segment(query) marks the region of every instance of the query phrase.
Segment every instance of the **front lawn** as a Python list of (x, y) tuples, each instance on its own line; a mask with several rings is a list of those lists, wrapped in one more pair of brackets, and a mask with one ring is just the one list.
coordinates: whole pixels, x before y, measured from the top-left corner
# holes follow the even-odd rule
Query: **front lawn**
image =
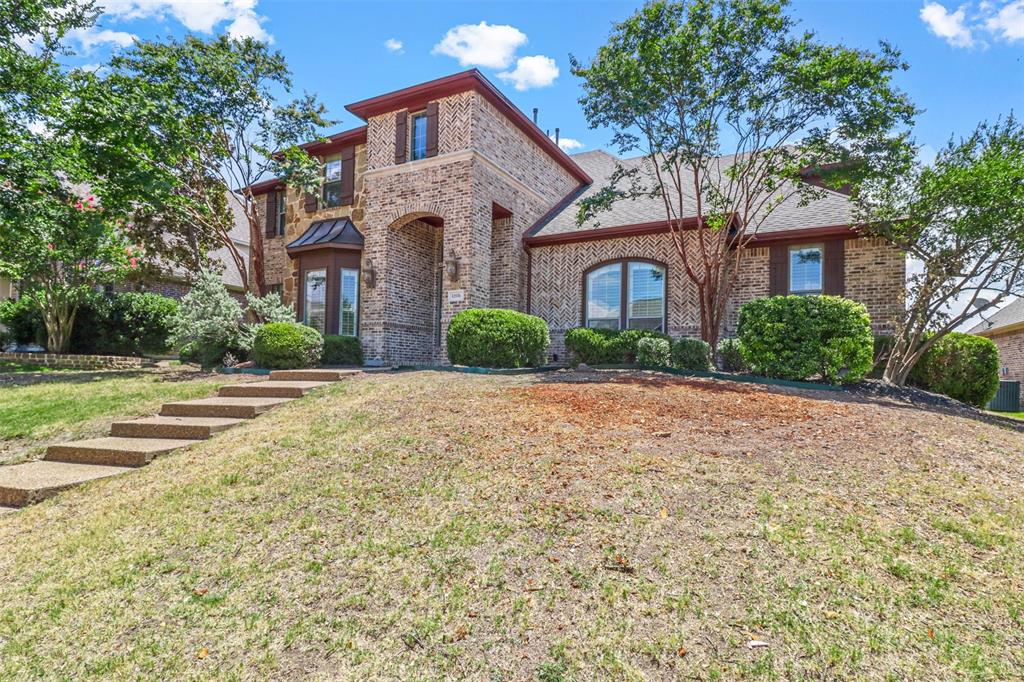
[(993, 414), (1000, 416), (1012, 417), (1013, 418), (1020, 419), (1024, 420), (1024, 412), (994, 412)]
[(0, 679), (68, 678), (633, 680), (646, 679), (1009, 679), (1024, 676), (1024, 434), (984, 423), (911, 409), (831, 400), (836, 397), (712, 381), (620, 373), (615, 381), (580, 383), (582, 372), (512, 377), (422, 372), (366, 376), (336, 385), (138, 471), (87, 485), (0, 521)]
[[(65, 381), (19, 386), (0, 386), (0, 464), (43, 443), (104, 434), (110, 421), (120, 417), (152, 414), (165, 402), (213, 395), (219, 386), (233, 379), (222, 376), (199, 375), (195, 373), (160, 373), (149, 372), (132, 376), (114, 376), (82, 381)], [(192, 374), (201, 378), (191, 379)]]
[(41, 372), (45, 373), (57, 371), (62, 371), (57, 368), (50, 367), (29, 363), (25, 363), (17, 361), (0, 359), (0, 374), (29, 373)]

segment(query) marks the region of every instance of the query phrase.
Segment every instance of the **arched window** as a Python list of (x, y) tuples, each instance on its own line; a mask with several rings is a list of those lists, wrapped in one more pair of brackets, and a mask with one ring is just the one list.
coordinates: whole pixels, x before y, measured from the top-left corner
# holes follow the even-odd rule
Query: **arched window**
[(666, 332), (666, 267), (652, 261), (627, 259), (599, 265), (586, 272), (584, 280), (584, 324), (589, 327), (613, 329), (642, 329)]

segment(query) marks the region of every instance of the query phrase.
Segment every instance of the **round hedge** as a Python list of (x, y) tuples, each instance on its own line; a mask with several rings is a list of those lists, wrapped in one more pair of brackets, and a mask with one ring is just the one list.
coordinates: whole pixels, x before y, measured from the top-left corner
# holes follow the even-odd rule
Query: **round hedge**
[(549, 335), (547, 325), (541, 318), (507, 309), (480, 309), (464, 310), (454, 316), (449, 325), (447, 335), (447, 353), (452, 364), (493, 368), (515, 368), (540, 365), (544, 362), (545, 352), (549, 344)]
[(253, 344), (253, 354), (255, 362), (262, 367), (272, 369), (294, 369), (312, 367), (319, 363), (322, 355), (324, 343), (322, 335), (316, 329), (294, 322), (274, 322), (262, 325), (257, 329)]
[(672, 347), (672, 365), (679, 369), (698, 371), (707, 371), (711, 369), (711, 357), (709, 345), (701, 339), (684, 337), (677, 340)]
[(817, 378), (831, 382), (857, 382), (872, 369), (874, 344), (869, 315), (862, 304), (837, 296), (779, 296), (746, 303), (739, 312), (738, 337), (744, 362), (755, 372), (771, 377), (789, 380), (805, 380)]
[(999, 354), (997, 346), (990, 339), (963, 333), (953, 332), (942, 337), (924, 354), (914, 367), (909, 378), (910, 382), (935, 393), (940, 393), (978, 407), (984, 407), (992, 400), (999, 388)]

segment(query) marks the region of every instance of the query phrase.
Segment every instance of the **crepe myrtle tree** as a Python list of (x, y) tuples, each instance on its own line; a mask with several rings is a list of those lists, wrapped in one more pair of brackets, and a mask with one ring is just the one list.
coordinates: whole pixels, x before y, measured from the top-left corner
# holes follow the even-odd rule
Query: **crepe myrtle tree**
[(940, 339), (972, 318), (995, 308), (1011, 294), (1024, 295), (1024, 127), (1013, 115), (992, 123), (981, 123), (967, 138), (950, 140), (929, 166), (916, 159), (892, 167), (865, 182), (856, 207), (865, 232), (888, 239), (920, 263), (920, 271), (909, 275), (905, 310), (895, 322), (893, 345), (883, 375), (886, 381), (903, 386), (917, 361)]
[[(892, 82), (894, 73), (906, 68), (897, 51), (884, 42), (876, 53), (822, 42), (813, 33), (797, 31), (796, 21), (786, 14), (787, 1), (747, 0), (691, 0), (687, 2), (652, 1), (613, 29), (609, 38), (588, 64), (571, 57), (573, 73), (583, 80), (582, 108), (590, 126), (612, 128), (614, 145), (622, 155), (643, 157), (645, 164), (618, 164), (608, 184), (583, 201), (577, 218), (581, 225), (618, 202), (643, 197), (659, 198), (684, 272), (697, 288), (701, 319), (701, 337), (715, 349), (729, 299), (747, 246), (773, 211), (784, 201), (807, 202), (826, 191), (800, 180), (802, 170), (829, 167), (828, 183), (837, 186), (856, 184), (875, 158), (892, 153), (902, 127), (910, 123), (916, 110)], [(696, 220), (692, 234), (683, 236), (682, 220)]]
[[(282, 54), (251, 38), (238, 40), (225, 36), (208, 41), (190, 36), (181, 41), (141, 42), (111, 60), (105, 77), (85, 76), (77, 114), (95, 134), (90, 147), (95, 167), (103, 169), (103, 200), (134, 207), (134, 237), (160, 251), (171, 251), (175, 245), (184, 250), (177, 255), (198, 261), (211, 242), (228, 250), (246, 288), (259, 296), (266, 289), (263, 258), (264, 222), (250, 187), (269, 177), (281, 177), (291, 186), (313, 192), (320, 184), (321, 164), (298, 146), (317, 137), (317, 131), (333, 123), (324, 118), (325, 109), (311, 94), (283, 102), (291, 87), (291, 76)], [(236, 209), (247, 221), (251, 267), (247, 270), (243, 253), (232, 238)]]
[(52, 352), (67, 352), (79, 305), (98, 286), (120, 282), (131, 269), (138, 267), (141, 254), (124, 239), (123, 222), (95, 202), (95, 197), (86, 193), (79, 194), (51, 173), (31, 186), (13, 191), (18, 193), (21, 205), (17, 215), (18, 222), (0, 232), (0, 274), (19, 283), (19, 294), (32, 302), (41, 311), (47, 334), (47, 348)]

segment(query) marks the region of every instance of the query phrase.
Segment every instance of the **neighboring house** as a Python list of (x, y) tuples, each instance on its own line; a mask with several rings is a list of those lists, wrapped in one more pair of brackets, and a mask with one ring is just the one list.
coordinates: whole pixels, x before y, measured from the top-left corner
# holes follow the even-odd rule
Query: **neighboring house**
[[(999, 349), (1000, 361), (1000, 379), (1008, 381), (1024, 381), (1024, 298), (1018, 298), (972, 329), (970, 333), (986, 337), (992, 340)], [(1024, 409), (1024, 393), (1022, 393), (1021, 409)]]
[[(616, 159), (601, 150), (568, 156), (475, 69), (346, 106), (367, 124), (304, 147), (324, 162), (324, 182), (318, 195), (303, 195), (274, 179), (252, 187), (266, 220), (265, 258), (268, 284), (281, 286), (286, 300), (295, 302), (299, 319), (329, 334), (359, 335), (367, 360), (389, 363), (444, 363), (446, 327), (453, 314), (471, 307), (498, 307), (522, 310), (546, 319), (552, 334), (550, 360), (564, 359), (564, 331), (575, 326), (658, 329), (678, 337), (699, 335), (699, 314), (694, 285), (685, 277), (659, 200), (624, 201), (584, 226), (575, 224), (579, 199), (603, 186)], [(864, 302), (880, 332), (904, 307), (905, 257), (882, 240), (859, 237), (853, 229), (848, 197), (831, 191), (802, 208), (795, 198), (776, 209), (744, 256), (726, 325), (726, 335), (734, 333), (738, 306), (756, 298), (785, 293), (834, 293)]]
[(15, 289), (13, 285), (10, 281), (0, 277), (0, 301), (15, 297)]

